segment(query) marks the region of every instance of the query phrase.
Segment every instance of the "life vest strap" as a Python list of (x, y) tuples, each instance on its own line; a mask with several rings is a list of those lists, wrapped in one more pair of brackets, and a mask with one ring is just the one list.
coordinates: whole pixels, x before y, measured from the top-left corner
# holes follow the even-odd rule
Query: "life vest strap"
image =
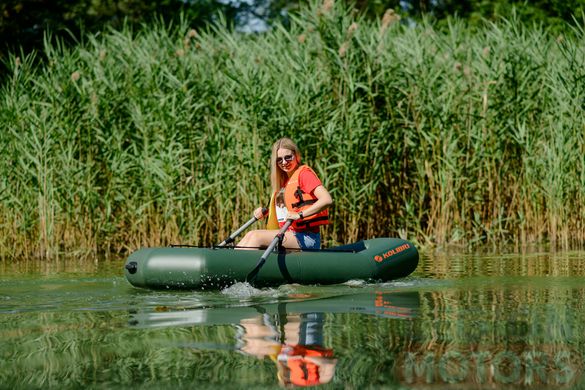
[(302, 207), (307, 205), (311, 205), (317, 202), (317, 199), (314, 199), (310, 200), (303, 200), (292, 204), (293, 208), (297, 208)]

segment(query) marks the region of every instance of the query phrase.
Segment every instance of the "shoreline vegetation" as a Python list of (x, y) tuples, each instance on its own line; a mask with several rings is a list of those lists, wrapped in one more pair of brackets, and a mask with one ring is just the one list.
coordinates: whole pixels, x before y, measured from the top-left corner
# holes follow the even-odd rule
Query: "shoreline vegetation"
[(107, 31), (88, 38), (73, 49), (47, 39), (41, 65), (31, 56), (10, 56), (10, 73), (0, 90), (0, 258), (53, 257), (65, 253), (125, 253), (142, 246), (177, 244), (209, 245), (218, 242), (251, 217), (252, 209), (268, 202), (269, 145), (280, 136), (291, 136), (306, 154), (302, 157), (315, 169), (333, 195), (332, 224), (324, 230), (324, 246), (383, 236), (402, 236), (422, 246), (547, 245), (558, 248), (582, 247), (585, 237), (585, 30), (569, 27), (565, 35), (554, 35), (537, 26), (524, 26), (513, 18), (472, 28), (455, 19), (442, 29), (426, 21), (409, 27), (391, 10), (379, 21), (368, 20), (339, 5), (327, 2), (304, 9), (288, 28), (277, 26), (265, 33), (245, 35), (220, 26), (210, 31), (196, 31), (184, 26), (147, 25), (140, 31)]

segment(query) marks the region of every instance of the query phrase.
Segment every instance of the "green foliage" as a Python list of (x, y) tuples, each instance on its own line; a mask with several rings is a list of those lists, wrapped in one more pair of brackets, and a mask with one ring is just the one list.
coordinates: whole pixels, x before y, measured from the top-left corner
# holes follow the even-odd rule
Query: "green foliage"
[(137, 26), (157, 20), (163, 20), (167, 23), (178, 22), (180, 18), (187, 20), (192, 27), (199, 27), (211, 22), (218, 13), (223, 13), (234, 18), (236, 9), (231, 5), (212, 0), (192, 0), (187, 2), (179, 0), (152, 0), (148, 1), (126, 0), (56, 0), (50, 1), (28, 0), (5, 0), (0, 5), (0, 53), (5, 50), (18, 51), (22, 48), (26, 52), (36, 49), (42, 49), (43, 35), (48, 34), (73, 42), (83, 40), (86, 33), (97, 33), (108, 27), (118, 29), (125, 25)]
[(290, 136), (300, 145), (305, 161), (315, 168), (333, 196), (332, 223), (325, 231), (325, 243), (330, 245), (368, 237), (404, 235), (421, 243), (437, 244), (518, 243), (553, 241), (567, 245), (584, 242), (585, 152), (584, 130), (585, 72), (584, 30), (559, 37), (537, 27), (527, 27), (513, 19), (474, 29), (453, 20), (442, 30), (425, 21), (412, 28), (401, 25), (394, 13), (379, 21), (370, 21), (339, 5), (314, 5), (291, 20), (289, 29), (279, 26), (261, 35), (241, 35), (221, 26), (209, 32), (190, 30), (186, 23), (169, 27), (159, 22), (135, 34), (128, 29), (88, 36), (86, 43), (71, 49), (47, 42), (43, 55), (49, 60), (42, 66), (34, 65), (34, 56), (10, 57), (10, 76), (0, 92), (0, 247), (5, 257), (34, 253), (47, 257), (64, 250), (123, 251), (143, 246), (176, 243), (209, 244), (219, 241), (248, 217), (254, 208), (268, 201), (268, 148), (277, 137)]

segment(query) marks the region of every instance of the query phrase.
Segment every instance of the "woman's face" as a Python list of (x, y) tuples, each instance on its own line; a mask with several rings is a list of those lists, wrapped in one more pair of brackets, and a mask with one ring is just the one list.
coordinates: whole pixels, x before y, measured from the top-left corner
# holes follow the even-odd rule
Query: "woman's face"
[(277, 152), (277, 160), (276, 162), (278, 167), (289, 175), (297, 168), (298, 164), (298, 160), (296, 155), (293, 150), (281, 148)]

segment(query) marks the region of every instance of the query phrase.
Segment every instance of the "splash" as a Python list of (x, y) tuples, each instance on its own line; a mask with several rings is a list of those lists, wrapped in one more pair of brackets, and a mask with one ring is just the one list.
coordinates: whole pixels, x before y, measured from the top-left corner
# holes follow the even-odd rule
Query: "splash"
[(221, 290), (221, 293), (230, 297), (242, 299), (258, 297), (276, 297), (280, 295), (279, 291), (271, 288), (265, 289), (260, 289), (253, 287), (250, 283), (246, 282), (238, 282), (234, 284)]
[(365, 280), (357, 279), (353, 279), (343, 283), (343, 284), (350, 287), (361, 287), (367, 285), (367, 283)]

